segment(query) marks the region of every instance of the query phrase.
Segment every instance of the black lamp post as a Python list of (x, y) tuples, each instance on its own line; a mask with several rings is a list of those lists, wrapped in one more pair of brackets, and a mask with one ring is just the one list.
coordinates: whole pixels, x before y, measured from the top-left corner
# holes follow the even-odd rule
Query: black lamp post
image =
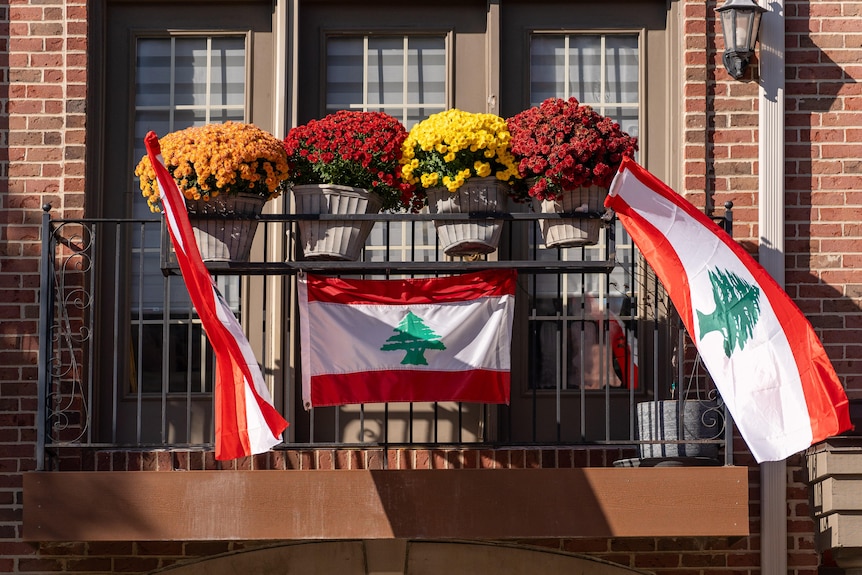
[(716, 9), (720, 16), (725, 45), (723, 60), (724, 65), (729, 74), (735, 79), (741, 78), (754, 50), (762, 13), (767, 10), (752, 0), (727, 0), (722, 7)]

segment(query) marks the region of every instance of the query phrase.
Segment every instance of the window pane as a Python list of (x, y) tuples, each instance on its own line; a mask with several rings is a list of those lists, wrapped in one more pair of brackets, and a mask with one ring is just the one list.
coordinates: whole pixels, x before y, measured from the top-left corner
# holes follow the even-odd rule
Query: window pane
[(601, 111), (606, 115), (612, 118), (621, 125), (622, 130), (633, 136), (639, 136), (639, 129), (638, 108), (608, 107)]
[(446, 59), (445, 40), (441, 37), (411, 37), (408, 42), (408, 103), (413, 104), (429, 104), (437, 107), (434, 111), (441, 111), (445, 109), (446, 95)]
[(574, 35), (569, 37), (568, 61), (567, 65), (569, 76), (569, 95), (574, 96), (582, 103), (587, 104), (602, 103), (601, 50), (601, 37), (592, 35)]
[(565, 86), (565, 40), (564, 36), (544, 35), (533, 36), (531, 43), (530, 62), (530, 87), (531, 91), (530, 106), (537, 105), (548, 98), (555, 97), (562, 92)]
[[(137, 40), (134, 154), (135, 164), (144, 154), (143, 138), (151, 130), (160, 136), (188, 127), (245, 119), (246, 35), (212, 36), (141, 38)], [(155, 225), (129, 239), (132, 250), (130, 261), (129, 289), (135, 357), (139, 340), (143, 343), (141, 358), (134, 357), (142, 379), (140, 390), (146, 392), (206, 391), (212, 371), (206, 367), (210, 354), (199, 321), (190, 302), (187, 290), (180, 276), (165, 277), (161, 271), (161, 248), (166, 240)], [(239, 279), (232, 277), (218, 279), (220, 289), (233, 310), (239, 311)], [(135, 194), (132, 207), (136, 217), (153, 217), (141, 194)], [(164, 388), (161, 383), (165, 373), (168, 378)]]
[[(244, 38), (237, 37), (235, 38), (216, 38), (212, 39), (210, 91), (211, 89), (210, 104), (214, 106), (227, 105), (242, 107), (245, 101), (245, 59)], [(223, 120), (214, 120), (218, 122)]]
[(402, 38), (369, 38), (368, 43), (367, 64), (368, 88), (367, 101), (368, 105), (391, 104), (403, 104), (404, 78), (404, 44)]
[(637, 37), (626, 35), (608, 36), (606, 40), (606, 65), (607, 91), (606, 102), (625, 103), (634, 103), (638, 102), (639, 67)]
[(344, 38), (338, 37), (327, 39), (326, 69), (327, 87), (327, 110), (332, 111), (351, 108), (351, 104), (360, 104), (364, 103), (363, 90), (363, 39), (359, 37)]
[(207, 87), (208, 59), (207, 40), (203, 38), (175, 39), (175, 54), (174, 65), (175, 69), (174, 82), (175, 101), (177, 105), (188, 105), (205, 106), (207, 102)]
[(137, 107), (146, 106), (166, 106), (170, 105), (171, 89), (171, 44), (163, 39), (140, 39), (138, 43), (136, 70), (135, 102)]

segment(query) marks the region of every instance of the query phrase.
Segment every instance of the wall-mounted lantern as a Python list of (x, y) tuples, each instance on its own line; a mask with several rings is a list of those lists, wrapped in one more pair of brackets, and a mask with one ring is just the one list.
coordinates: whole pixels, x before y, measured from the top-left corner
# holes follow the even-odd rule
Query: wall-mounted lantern
[(724, 5), (716, 9), (719, 14), (725, 43), (725, 50), (723, 56), (723, 63), (729, 74), (735, 79), (741, 78), (755, 48), (762, 13), (767, 10), (752, 0), (727, 0)]

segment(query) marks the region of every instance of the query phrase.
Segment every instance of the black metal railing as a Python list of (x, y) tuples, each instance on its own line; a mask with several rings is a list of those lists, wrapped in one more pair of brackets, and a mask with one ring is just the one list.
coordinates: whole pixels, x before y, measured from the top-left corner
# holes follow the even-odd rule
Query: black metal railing
[[(536, 230), (538, 216), (526, 212), (496, 215), (505, 227), (498, 252), (482, 258), (447, 258), (433, 242), (421, 244), (415, 238), (434, 238), (432, 220), (486, 219), (490, 214), (435, 216), (424, 214), (386, 214), (351, 216), (352, 220), (372, 220), (376, 226), (359, 262), (304, 261), (296, 224), (305, 219), (344, 220), (343, 216), (261, 215), (252, 260), (244, 263), (220, 262), (207, 264), (248, 333), (277, 407), (291, 423), (281, 447), (418, 446), (608, 445), (641, 447), (643, 457), (620, 465), (669, 459), (722, 460), (729, 464), (730, 425), (721, 401), (679, 326), (663, 292), (617, 223), (606, 218), (600, 243), (595, 247), (545, 251)], [(160, 218), (55, 220), (45, 206), (42, 242), (38, 468), (46, 468), (46, 458), (68, 447), (119, 448), (210, 448), (213, 440), (212, 385), (215, 359), (185, 290)], [(306, 413), (298, 399), (298, 324), (294, 276), (303, 272), (381, 278), (458, 273), (500, 267), (517, 269), (520, 275), (512, 358), (512, 401), (502, 406), (457, 403), (389, 404), (318, 408)], [(627, 345), (625, 359), (613, 353), (613, 345)], [(718, 220), (730, 226), (731, 209)]]

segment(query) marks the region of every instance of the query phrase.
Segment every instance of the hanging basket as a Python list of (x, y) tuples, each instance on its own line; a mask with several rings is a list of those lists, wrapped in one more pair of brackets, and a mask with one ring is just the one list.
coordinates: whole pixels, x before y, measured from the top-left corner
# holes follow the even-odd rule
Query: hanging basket
[[(454, 194), (444, 187), (429, 188), (427, 192), (429, 210), (431, 214), (464, 213), (492, 213), (505, 211), (508, 195), (508, 185), (494, 177), (474, 177), (467, 180)], [(476, 220), (454, 221), (434, 220), (439, 242), (447, 256), (466, 256), (491, 253), (497, 249), (502, 231), (502, 220), (496, 219)]]
[(227, 261), (248, 262), (258, 222), (267, 198), (252, 193), (227, 194), (223, 193), (208, 201), (200, 200), (186, 200), (189, 219), (204, 262), (222, 262)]
[[(340, 221), (300, 220), (298, 224), (303, 254), (307, 260), (328, 260), (357, 261), (375, 222), (369, 220), (352, 222)], [(378, 213), (382, 207), (382, 201), (377, 194), (360, 188), (327, 184), (305, 184), (292, 187), (297, 213), (304, 214), (328, 214), (332, 215), (373, 214)]]
[[(602, 221), (596, 217), (576, 217), (571, 218), (540, 219), (539, 224), (544, 240), (545, 246), (549, 248), (564, 248), (577, 247), (598, 244)], [(607, 188), (596, 186), (589, 186), (566, 191), (555, 200), (538, 200), (533, 198), (532, 203), (534, 212), (541, 213), (556, 213), (563, 214), (570, 213), (599, 214), (604, 211), (604, 201), (608, 192)]]

